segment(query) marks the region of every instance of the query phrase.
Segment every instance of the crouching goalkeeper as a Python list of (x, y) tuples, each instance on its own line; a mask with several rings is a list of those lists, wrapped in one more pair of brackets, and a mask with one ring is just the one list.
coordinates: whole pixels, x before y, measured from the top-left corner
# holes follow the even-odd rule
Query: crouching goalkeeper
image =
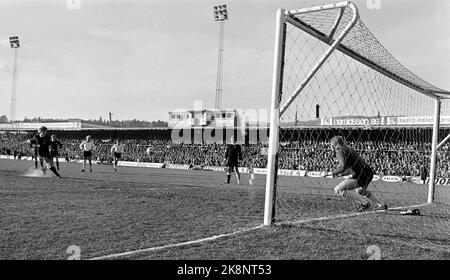
[(359, 202), (359, 207), (356, 211), (360, 212), (364, 211), (370, 207), (370, 202), (373, 202), (377, 205), (375, 210), (387, 210), (387, 205), (379, 200), (369, 191), (367, 189), (373, 178), (374, 174), (370, 166), (353, 150), (347, 147), (342, 136), (335, 136), (330, 141), (330, 146), (336, 153), (336, 155), (339, 165), (333, 172), (324, 172), (324, 176), (343, 176), (352, 174), (352, 178), (347, 178), (335, 187), (335, 193), (345, 198), (349, 198), (355, 201)]

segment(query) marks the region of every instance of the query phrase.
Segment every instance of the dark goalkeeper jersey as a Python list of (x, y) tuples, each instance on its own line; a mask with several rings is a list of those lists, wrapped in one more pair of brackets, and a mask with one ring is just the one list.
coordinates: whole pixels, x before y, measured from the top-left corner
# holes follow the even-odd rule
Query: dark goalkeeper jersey
[(56, 141), (50, 141), (50, 148), (52, 152), (56, 152), (60, 150), (62, 147), (62, 143), (58, 140), (54, 140)]
[(232, 166), (237, 166), (240, 159), (241, 161), (242, 159), (241, 146), (238, 144), (231, 144), (227, 146), (227, 149), (225, 155), (227, 165)]
[(333, 176), (343, 173), (346, 171), (350, 170), (353, 175), (353, 178), (357, 178), (366, 177), (373, 174), (373, 172), (369, 165), (365, 163), (363, 159), (354, 151), (347, 147), (341, 147), (336, 151), (336, 155), (339, 163), (339, 166), (332, 172)]
[(40, 135), (35, 135), (35, 136), (30, 142), (30, 146), (34, 145), (38, 145), (38, 155), (44, 157), (48, 157), (50, 154), (50, 137), (51, 136), (47, 135), (43, 137), (40, 137)]

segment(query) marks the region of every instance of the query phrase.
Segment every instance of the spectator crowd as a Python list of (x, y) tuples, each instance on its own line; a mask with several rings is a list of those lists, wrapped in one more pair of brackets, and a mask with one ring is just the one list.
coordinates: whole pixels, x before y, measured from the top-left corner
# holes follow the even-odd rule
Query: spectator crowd
[[(178, 144), (166, 139), (121, 139), (125, 148), (122, 159), (125, 161), (163, 163), (170, 164), (184, 164), (194, 166), (223, 166), (226, 144)], [(394, 142), (386, 141), (347, 141), (348, 146), (358, 151), (366, 162), (370, 164), (378, 175), (415, 176), (419, 176), (423, 167), (429, 169), (431, 150), (431, 144), (418, 141), (414, 142), (398, 141)], [(282, 143), (279, 155), (279, 169), (318, 171), (328, 171), (336, 167), (337, 163), (333, 152), (326, 141), (315, 141), (305, 140), (303, 141)], [(1, 133), (0, 138), (0, 155), (11, 155), (17, 158), (33, 155), (27, 141), (32, 135), (24, 133)], [(241, 167), (265, 168), (267, 164), (267, 143), (243, 145), (243, 159)], [(80, 137), (68, 137), (59, 139), (63, 145), (60, 155), (68, 160), (81, 159), (82, 155), (79, 145), (84, 135)], [(97, 147), (94, 151), (94, 158), (101, 163), (110, 163), (112, 159), (110, 150), (114, 139), (94, 139)], [(439, 152), (437, 163), (437, 177), (450, 178), (450, 146), (446, 144)]]

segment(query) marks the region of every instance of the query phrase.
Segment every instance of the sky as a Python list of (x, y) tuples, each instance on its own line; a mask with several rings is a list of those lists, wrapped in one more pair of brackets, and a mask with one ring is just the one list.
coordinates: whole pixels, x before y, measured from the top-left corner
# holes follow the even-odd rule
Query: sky
[[(224, 4), (228, 6), (229, 18), (224, 27), (223, 93), (222, 102), (224, 108), (256, 109), (269, 109), (270, 103), (275, 26), (275, 13), (278, 8), (295, 9), (327, 3), (332, 1), (299, 0), (295, 1), (255, 0), (224, 1), (196, 0), (131, 0), (127, 1), (75, 0), (48, 0), (44, 1), (0, 0), (0, 110), (0, 115), (10, 115), (10, 107), (14, 50), (10, 48), (8, 37), (18, 35), (22, 46), (18, 50), (16, 119), (27, 117), (96, 119), (108, 117), (108, 112), (113, 112), (113, 119), (167, 120), (169, 111), (181, 108), (193, 109), (195, 101), (201, 101), (205, 108), (214, 108), (219, 38), (219, 23), (213, 20), (213, 5)], [(387, 49), (405, 66), (420, 77), (445, 90), (450, 89), (450, 0), (355, 0), (364, 23)], [(67, 2), (80, 3), (79, 9)], [(368, 2), (381, 4), (372, 6)]]

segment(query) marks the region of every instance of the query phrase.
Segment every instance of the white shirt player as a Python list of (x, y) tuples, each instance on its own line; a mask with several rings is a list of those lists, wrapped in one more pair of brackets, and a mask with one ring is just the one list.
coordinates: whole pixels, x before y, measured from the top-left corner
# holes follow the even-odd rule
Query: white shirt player
[(89, 142), (85, 140), (86, 141), (83, 141), (80, 145), (80, 149), (82, 149), (84, 151), (92, 151), (96, 147), (94, 143), (92, 142), (94, 141), (89, 141)]
[(124, 146), (121, 144), (114, 144), (111, 149), (111, 152), (119, 153), (122, 154), (124, 150)]

